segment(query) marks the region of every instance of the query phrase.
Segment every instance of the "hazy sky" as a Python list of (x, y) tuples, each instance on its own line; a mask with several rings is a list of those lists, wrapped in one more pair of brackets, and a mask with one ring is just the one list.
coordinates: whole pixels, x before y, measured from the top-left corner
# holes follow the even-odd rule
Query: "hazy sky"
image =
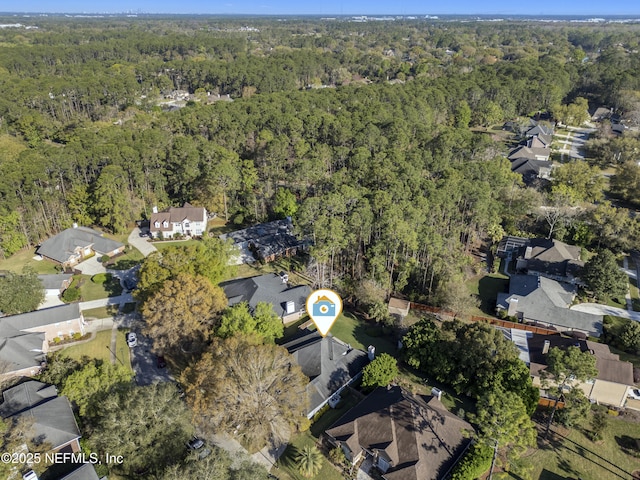
[(132, 11), (155, 13), (246, 14), (318, 14), (323, 15), (340, 14), (482, 14), (579, 15), (640, 15), (640, 0), (617, 0), (613, 1), (591, 0), (547, 0), (537, 1), (515, 0), (453, 0), (449, 1), (421, 0), (399, 0), (393, 1), (363, 0), (107, 0), (3, 0), (0, 3), (0, 12), (74, 12), (78, 13), (89, 12), (117, 13)]

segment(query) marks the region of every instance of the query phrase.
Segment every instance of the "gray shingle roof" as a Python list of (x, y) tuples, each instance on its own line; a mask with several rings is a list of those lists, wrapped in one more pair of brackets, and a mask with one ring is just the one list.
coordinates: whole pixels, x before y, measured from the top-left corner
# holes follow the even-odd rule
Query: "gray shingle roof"
[(510, 279), (509, 294), (499, 293), (497, 299), (497, 307), (508, 310), (510, 300), (517, 299), (517, 312), (521, 313), (524, 320), (549, 324), (565, 329), (586, 331), (590, 336), (599, 337), (602, 333), (602, 316), (577, 311), (569, 309), (575, 290), (574, 286), (558, 282), (547, 278), (534, 275), (512, 275)]
[(288, 218), (265, 223), (252, 226), (245, 229), (221, 235), (220, 238), (224, 241), (231, 239), (240, 252), (238, 256), (238, 263), (251, 263), (258, 259), (267, 259), (271, 257), (280, 255), (293, 248), (304, 248), (310, 243), (305, 240), (299, 240), (294, 234), (293, 224), (291, 218)]
[(28, 381), (3, 392), (4, 401), (0, 407), (0, 415), (4, 418), (26, 418), (33, 421), (34, 438), (50, 443), (54, 449), (80, 437), (78, 427), (70, 403), (66, 397), (58, 397), (56, 388), (36, 381)]
[(95, 470), (94, 466), (90, 463), (85, 463), (80, 467), (75, 470), (69, 474), (59, 480), (100, 480)]
[(534, 147), (520, 146), (515, 149), (508, 154), (508, 159), (512, 161), (519, 159), (523, 159), (538, 160), (538, 157), (545, 157), (539, 160), (548, 159), (551, 153), (548, 148)]
[(310, 403), (309, 413), (313, 411), (335, 393), (338, 389), (347, 384), (360, 372), (368, 362), (367, 354), (363, 351), (350, 347), (343, 342), (329, 335), (323, 338), (318, 332), (314, 332), (283, 345), (293, 356), (302, 369), (303, 373), (311, 379), (306, 389)]
[(63, 282), (72, 278), (73, 274), (62, 274), (44, 274), (38, 275), (38, 278), (42, 284), (44, 289), (60, 289)]
[(304, 310), (307, 297), (311, 294), (311, 289), (306, 285), (290, 287), (287, 283), (284, 283), (279, 275), (275, 274), (267, 274), (259, 276), (234, 280), (219, 284), (223, 289), (228, 299), (230, 306), (243, 302), (247, 302), (252, 311), (259, 302), (264, 302), (271, 303), (276, 314), (281, 318), (286, 315), (286, 304), (289, 300), (294, 302), (294, 311), (298, 312)]
[(65, 305), (52, 307), (22, 314), (9, 316), (0, 318), (0, 336), (4, 330), (3, 326), (8, 326), (14, 329), (23, 330), (52, 324), (65, 322), (69, 320), (74, 320), (80, 318), (80, 310), (78, 302)]
[(90, 246), (99, 254), (105, 254), (113, 251), (123, 246), (122, 243), (106, 238), (99, 232), (89, 228), (83, 227), (69, 228), (46, 240), (38, 248), (37, 253), (61, 263), (68, 261), (69, 257), (74, 254), (77, 248), (82, 248)]
[(358, 453), (360, 447), (377, 452), (392, 463), (392, 468), (383, 476), (389, 480), (436, 480), (443, 477), (462, 453), (470, 441), (470, 435), (463, 432), (473, 432), (472, 425), (449, 412), (435, 397), (426, 397), (416, 396), (397, 386), (387, 388), (380, 387), (349, 411), (327, 430), (327, 434), (338, 441), (345, 442), (354, 453)]
[(0, 360), (6, 368), (6, 373), (18, 371), (23, 369), (40, 367), (46, 356), (42, 351), (45, 338), (45, 333), (27, 333), (17, 332), (16, 334), (8, 337), (0, 337)]

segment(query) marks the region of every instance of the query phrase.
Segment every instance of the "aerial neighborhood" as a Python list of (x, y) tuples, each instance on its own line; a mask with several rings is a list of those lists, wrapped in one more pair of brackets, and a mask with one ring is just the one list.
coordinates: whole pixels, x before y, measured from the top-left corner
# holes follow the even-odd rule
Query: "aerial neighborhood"
[(31, 480), (211, 479), (216, 480), (448, 480), (503, 479), (526, 480), (640, 478), (640, 102), (639, 19), (549, 19), (416, 16), (263, 17), (147, 15), (143, 13), (111, 16), (39, 15), (0, 19), (0, 306), (0, 478)]

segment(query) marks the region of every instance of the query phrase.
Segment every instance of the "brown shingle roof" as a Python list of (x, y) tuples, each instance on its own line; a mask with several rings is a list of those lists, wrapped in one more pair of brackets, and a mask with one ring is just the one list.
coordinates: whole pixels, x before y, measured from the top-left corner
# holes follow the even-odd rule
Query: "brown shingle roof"
[[(180, 223), (185, 220), (202, 222), (206, 220), (206, 210), (202, 207), (194, 207), (188, 203), (185, 202), (183, 207), (170, 207), (163, 211), (156, 213), (152, 213), (150, 220), (150, 231), (154, 232), (161, 231), (173, 231), (173, 227), (172, 223)], [(155, 222), (160, 222), (160, 228), (155, 227)], [(165, 221), (169, 223), (165, 228), (163, 224)]]
[(542, 350), (545, 340), (550, 341), (550, 347), (568, 348), (572, 346), (578, 346), (583, 351), (589, 351), (596, 356), (596, 367), (598, 371), (597, 379), (617, 383), (628, 385), (633, 385), (633, 365), (629, 362), (620, 361), (618, 356), (611, 353), (609, 349), (608, 345), (594, 342), (573, 339), (556, 335), (549, 336), (533, 334), (528, 340), (530, 358), (531, 360), (531, 373), (534, 375), (539, 375), (540, 371), (546, 368), (546, 357), (542, 354)]
[(464, 450), (469, 440), (463, 431), (474, 431), (470, 424), (451, 413), (434, 397), (428, 399), (414, 395), (395, 385), (388, 388), (380, 387), (347, 413), (326, 431), (327, 435), (340, 442), (345, 442), (354, 454), (362, 448), (388, 459), (392, 466), (384, 476), (387, 480), (436, 480), (441, 478), (452, 466)]

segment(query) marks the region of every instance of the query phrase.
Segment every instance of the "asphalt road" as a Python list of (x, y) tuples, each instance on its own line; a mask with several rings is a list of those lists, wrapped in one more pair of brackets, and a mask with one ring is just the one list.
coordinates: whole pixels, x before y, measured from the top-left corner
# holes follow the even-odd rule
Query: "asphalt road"
[(131, 351), (131, 361), (135, 376), (136, 383), (141, 386), (148, 385), (159, 382), (167, 382), (175, 380), (170, 374), (167, 368), (157, 368), (157, 356), (151, 352), (151, 340), (140, 333), (139, 328), (135, 327), (131, 330), (137, 334), (137, 346), (130, 349)]

